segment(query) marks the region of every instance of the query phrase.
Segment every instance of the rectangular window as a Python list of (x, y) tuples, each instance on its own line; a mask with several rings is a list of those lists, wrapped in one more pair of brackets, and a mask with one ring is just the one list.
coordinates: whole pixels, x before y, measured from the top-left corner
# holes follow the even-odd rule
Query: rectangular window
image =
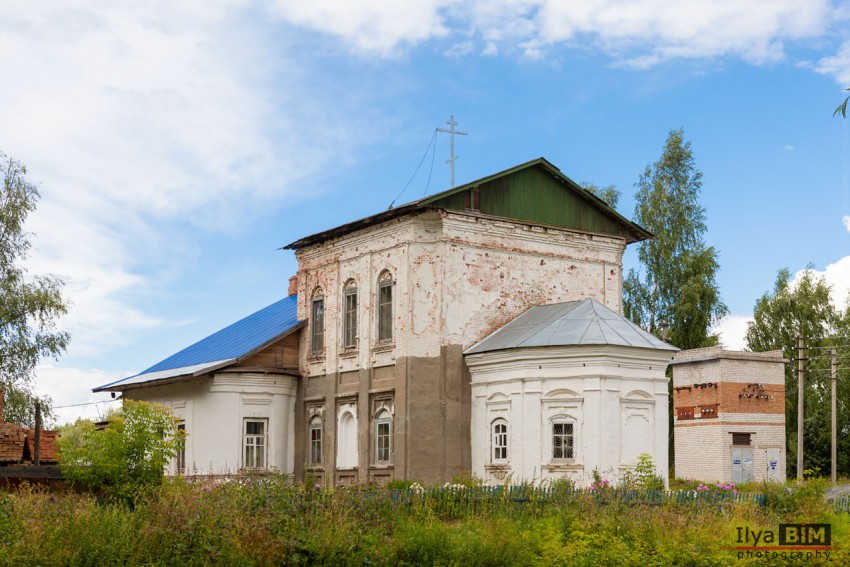
[(344, 327), (343, 331), (344, 339), (344, 348), (352, 348), (356, 346), (357, 334), (357, 289), (347, 289), (344, 296)]
[(267, 467), (267, 420), (246, 419), (244, 423), (244, 468), (259, 469), (263, 469)]
[(392, 318), (393, 320), (392, 297), (392, 281), (382, 281), (379, 286), (378, 299), (378, 341), (391, 341), (393, 337)]
[(751, 433), (732, 433), (732, 444), (738, 446), (751, 446)]
[(310, 448), (310, 459), (309, 461), (311, 466), (321, 466), (322, 462), (322, 424), (318, 417), (312, 422), (311, 422), (309, 430)]
[(185, 449), (185, 422), (180, 422), (177, 427), (178, 436), (183, 437), (183, 443), (180, 448), (176, 455), (176, 472), (181, 475), (185, 473), (185, 456), (186, 458)]
[(574, 446), (573, 423), (559, 422), (552, 423), (552, 456), (553, 460), (566, 460), (574, 458)]
[(388, 464), (391, 460), (391, 418), (387, 415), (379, 418), (376, 423), (376, 462), (380, 464)]
[(315, 354), (320, 353), (324, 350), (324, 302), (323, 297), (314, 297), (312, 302), (311, 315), (311, 352)]

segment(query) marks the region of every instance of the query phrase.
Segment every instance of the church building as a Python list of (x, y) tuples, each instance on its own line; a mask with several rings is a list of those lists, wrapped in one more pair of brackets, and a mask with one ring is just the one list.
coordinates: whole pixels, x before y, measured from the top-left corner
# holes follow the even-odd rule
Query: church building
[(665, 370), (675, 350), (622, 318), (622, 257), (627, 245), (652, 237), (541, 158), (463, 185), (293, 242), (284, 248), (295, 251), (299, 271), (290, 281), (289, 296), (204, 339), (139, 374), (95, 389), (122, 393), (125, 398), (159, 402), (172, 408), (188, 434), (186, 449), (174, 464), (175, 472), (227, 474), (249, 469), (278, 470), (302, 479), (307, 473), (331, 484), (378, 482), (400, 479), (439, 484), (465, 471), (491, 482), (569, 477), (584, 483), (595, 469), (613, 478), (644, 452), (651, 454), (661, 475), (667, 474), (668, 400)]

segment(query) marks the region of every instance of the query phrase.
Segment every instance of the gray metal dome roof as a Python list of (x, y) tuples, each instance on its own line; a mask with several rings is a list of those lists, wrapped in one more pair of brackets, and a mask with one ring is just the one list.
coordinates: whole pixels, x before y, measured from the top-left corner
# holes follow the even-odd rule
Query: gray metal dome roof
[(465, 355), (507, 349), (530, 347), (588, 345), (617, 345), (631, 347), (675, 351), (680, 349), (659, 339), (593, 299), (532, 307), (502, 327), (467, 350)]

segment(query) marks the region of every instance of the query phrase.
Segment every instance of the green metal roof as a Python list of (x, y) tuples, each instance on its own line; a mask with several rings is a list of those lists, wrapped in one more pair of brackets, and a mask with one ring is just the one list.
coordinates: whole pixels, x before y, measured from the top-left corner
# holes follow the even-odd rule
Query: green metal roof
[[(618, 236), (631, 243), (651, 238), (652, 234), (621, 215), (603, 201), (571, 180), (547, 160), (542, 157), (500, 172), (392, 209), (318, 233), (308, 236), (286, 245), (285, 249), (298, 249), (406, 215), (432, 209), (471, 211), (470, 204), (477, 200), (479, 206), (472, 212), (517, 220), (530, 223)], [(477, 191), (477, 199), (472, 194)]]

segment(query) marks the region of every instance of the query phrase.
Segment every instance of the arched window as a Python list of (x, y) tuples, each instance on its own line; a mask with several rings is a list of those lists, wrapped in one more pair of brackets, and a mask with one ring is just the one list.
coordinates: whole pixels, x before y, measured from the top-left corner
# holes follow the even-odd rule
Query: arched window
[(315, 415), (309, 423), (309, 466), (321, 466), (323, 461), (322, 457), (323, 449), (323, 426), (321, 418)]
[(391, 463), (392, 447), (392, 417), (389, 411), (385, 409), (377, 414), (375, 422), (375, 460), (377, 464), (387, 464)]
[(493, 421), (491, 428), (492, 440), (492, 462), (506, 462), (508, 458), (508, 425), (505, 419), (500, 418)]
[(352, 278), (345, 283), (343, 295), (343, 348), (352, 348), (356, 346), (357, 342), (357, 307), (358, 303), (357, 284)]
[(377, 311), (378, 319), (378, 342), (388, 342), (393, 340), (393, 280), (392, 275), (389, 271), (385, 270), (379, 275), (378, 282), (378, 307)]
[(317, 288), (312, 295), (311, 308), (310, 335), (310, 349), (312, 354), (319, 354), (323, 352), (324, 348), (324, 297), (321, 289)]

